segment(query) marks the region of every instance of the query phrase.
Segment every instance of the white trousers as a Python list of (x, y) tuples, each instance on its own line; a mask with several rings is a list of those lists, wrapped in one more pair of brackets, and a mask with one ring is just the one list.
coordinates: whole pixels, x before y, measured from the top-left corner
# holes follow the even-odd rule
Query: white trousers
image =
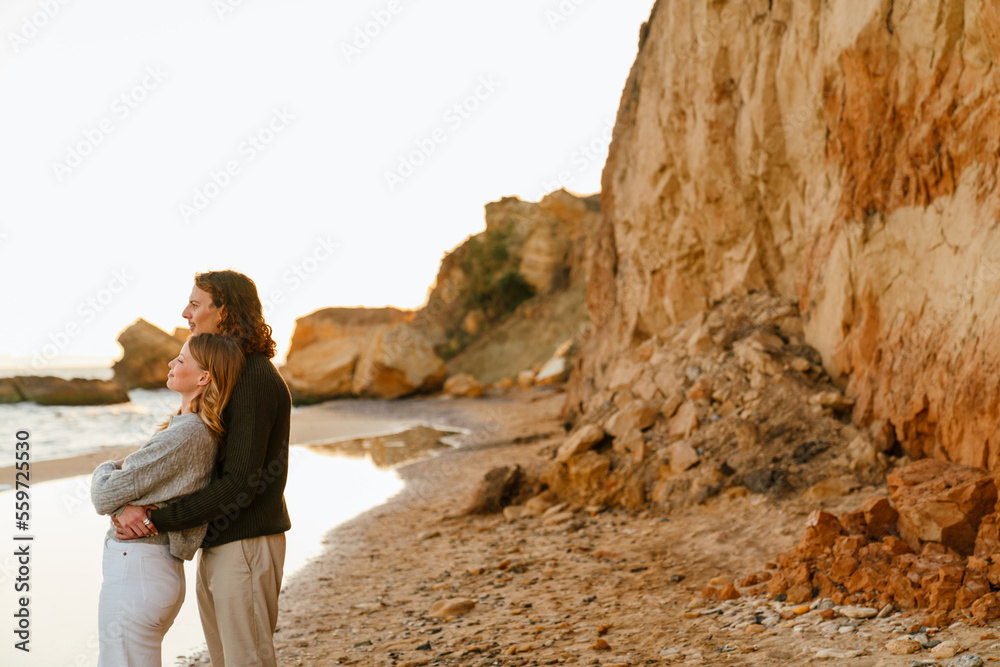
[(161, 640), (179, 612), (185, 593), (185, 579), (182, 560), (170, 555), (168, 545), (119, 542), (106, 538), (102, 564), (103, 580), (98, 607), (99, 649), (98, 667), (161, 667)]

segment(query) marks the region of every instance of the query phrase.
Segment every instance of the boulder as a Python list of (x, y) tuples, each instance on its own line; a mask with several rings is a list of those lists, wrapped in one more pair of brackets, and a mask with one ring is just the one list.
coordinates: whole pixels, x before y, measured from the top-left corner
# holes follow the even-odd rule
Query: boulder
[(511, 501), (518, 491), (524, 479), (524, 474), (519, 465), (501, 466), (493, 468), (484, 475), (466, 512), (470, 514), (484, 514), (501, 512)]
[(20, 402), (25, 400), (18, 390), (15, 378), (0, 378), (0, 404), (15, 403)]
[(694, 448), (686, 441), (682, 441), (671, 444), (668, 449), (670, 459), (670, 469), (673, 474), (678, 474), (687, 470), (695, 465), (700, 461), (700, 457)]
[(482, 388), (475, 378), (469, 374), (460, 374), (449, 377), (444, 384), (443, 391), (448, 394), (454, 396), (477, 397), (482, 394)]
[(588, 450), (595, 444), (604, 438), (605, 434), (604, 430), (600, 425), (594, 424), (587, 424), (569, 435), (566, 439), (560, 446), (557, 452), (556, 460), (560, 462), (565, 462), (578, 455)]
[(358, 395), (385, 398), (394, 398), (418, 392), (432, 391), (441, 387), (446, 375), (445, 365), (435, 352), (430, 342), (415, 328), (405, 323), (380, 327), (374, 334), (359, 358), (352, 381), (352, 392)]
[(348, 337), (318, 341), (289, 355), (286, 363), (281, 369), (281, 373), (287, 383), (293, 399), (296, 403), (314, 403), (351, 394), (354, 371), (359, 357), (368, 340), (363, 336), (350, 336)]
[(17, 376), (14, 380), (17, 391), (25, 400), (44, 405), (105, 405), (129, 402), (128, 391), (117, 381), (107, 381), (75, 378), (70, 380), (49, 376)]
[(550, 358), (540, 368), (534, 379), (535, 383), (541, 385), (551, 385), (565, 382), (571, 369), (570, 358), (575, 349), (575, 343), (573, 339), (562, 341)]
[(939, 543), (967, 556), (973, 553), (977, 534), (982, 519), (993, 511), (997, 501), (997, 491), (991, 475), (982, 470), (933, 459), (924, 459), (892, 471), (887, 477), (891, 497), (899, 513), (897, 525), (900, 537), (916, 551), (926, 542)]
[(608, 419), (604, 425), (604, 430), (615, 437), (622, 436), (633, 430), (644, 430), (652, 426), (655, 421), (658, 412), (657, 408), (649, 406), (640, 400), (634, 400), (627, 404)]
[(687, 437), (699, 426), (699, 422), (696, 405), (691, 401), (687, 401), (681, 405), (670, 421), (669, 428), (669, 432), (672, 437), (677, 437), (682, 438)]
[(114, 378), (125, 389), (137, 388), (150, 389), (165, 388), (168, 369), (168, 363), (178, 355), (183, 344), (181, 340), (140, 318), (120, 333), (117, 340), (123, 351), (123, 357), (113, 364)]
[(353, 394), (354, 372), (361, 355), (379, 328), (406, 321), (413, 314), (394, 308), (324, 308), (297, 319), (285, 365), (280, 370), (296, 403), (312, 403)]

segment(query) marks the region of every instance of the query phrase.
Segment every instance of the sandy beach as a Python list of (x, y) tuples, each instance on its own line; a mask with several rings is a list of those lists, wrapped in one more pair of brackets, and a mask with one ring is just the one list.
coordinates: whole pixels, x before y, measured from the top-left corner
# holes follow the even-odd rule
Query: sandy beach
[[(444, 418), (471, 429), (464, 446), (398, 468), (406, 488), (387, 502), (334, 529), (327, 537), (328, 549), (287, 582), (282, 595), (276, 642), (283, 665), (348, 665), (414, 667), (420, 665), (534, 665), (743, 664), (765, 665), (848, 664), (863, 667), (909, 666), (914, 657), (886, 652), (888, 640), (919, 625), (920, 618), (891, 614), (882, 620), (829, 619), (818, 603), (808, 610), (759, 597), (720, 602), (699, 597), (706, 585), (738, 581), (799, 542), (808, 513), (819, 507), (835, 513), (852, 509), (885, 487), (868, 487), (850, 495), (819, 501), (785, 500), (735, 493), (668, 516), (651, 509), (636, 514), (608, 508), (557, 508), (543, 516), (506, 521), (501, 515), (468, 515), (464, 512), (485, 472), (498, 465), (536, 466), (551, 456), (561, 439), (562, 394), (536, 390), (490, 399), (414, 399), (384, 404), (363, 401), (329, 405), (329, 411), (377, 414), (382, 410)], [(931, 641), (952, 640), (986, 658), (1000, 654), (997, 637), (986, 629), (960, 625), (930, 633)], [(446, 601), (453, 611), (436, 618), (431, 609)], [(775, 617), (775, 623), (755, 623), (760, 617)]]
[[(703, 505), (667, 515), (652, 508), (636, 513), (605, 507), (557, 507), (543, 515), (507, 520), (500, 514), (466, 514), (483, 474), (495, 466), (516, 464), (530, 470), (543, 464), (562, 440), (561, 410), (565, 394), (539, 388), (473, 399), (432, 396), (393, 401), (361, 400), (335, 401), (295, 411), (293, 441), (316, 444), (310, 451), (323, 452), (322, 442), (368, 432), (383, 432), (417, 423), (448, 425), (461, 431), (449, 441), (458, 446), (396, 468), (405, 488), (386, 502), (337, 526), (322, 539), (323, 551), (285, 581), (276, 636), (281, 665), (348, 665), (414, 667), (418, 665), (575, 665), (702, 664), (807, 665), (826, 657), (830, 664), (882, 667), (910, 666), (913, 656), (893, 655), (883, 648), (898, 633), (919, 627), (919, 619), (893, 614), (882, 620), (843, 620), (852, 632), (837, 629), (818, 603), (807, 609), (747, 596), (721, 602), (699, 596), (706, 586), (739, 581), (797, 543), (809, 512), (817, 508), (842, 513), (885, 488), (871, 487), (849, 495), (821, 501), (785, 500), (740, 493), (723, 494)], [(929, 633), (935, 640), (952, 639), (986, 657), (1000, 655), (997, 637), (987, 629), (959, 625)], [(92, 470), (91, 456), (37, 464), (49, 476), (81, 474)], [(203, 654), (177, 664), (209, 665)], [(774, 623), (754, 622), (772, 616)]]

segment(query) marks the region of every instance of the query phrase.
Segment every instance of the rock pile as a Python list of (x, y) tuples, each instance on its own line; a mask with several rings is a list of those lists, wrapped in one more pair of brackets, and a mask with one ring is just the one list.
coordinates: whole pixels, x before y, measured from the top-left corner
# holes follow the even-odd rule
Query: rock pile
[(803, 342), (801, 321), (794, 303), (768, 293), (756, 293), (743, 297), (728, 297), (714, 308), (622, 352), (588, 385), (571, 382), (566, 414), (577, 422), (565, 442), (552, 452), (552, 461), (539, 482), (564, 498), (580, 504), (619, 504), (635, 509), (651, 501), (664, 508), (701, 502), (721, 492), (746, 492), (779, 496), (805, 488), (814, 497), (844, 495), (865, 482), (878, 480), (887, 461), (868, 433), (852, 426), (847, 417), (852, 401), (838, 390), (823, 371), (818, 353)]
[[(817, 597), (829, 598), (836, 605), (860, 605), (878, 609), (922, 610), (928, 614), (925, 625), (942, 627), (956, 620), (982, 625), (1000, 618), (1000, 593), (992, 592), (1000, 586), (1000, 527), (996, 513), (997, 491), (992, 476), (981, 470), (935, 460), (921, 460), (892, 471), (888, 476), (890, 497), (868, 497), (861, 509), (836, 516), (818, 509), (810, 515), (801, 541), (792, 552), (779, 555), (765, 570), (740, 581), (738, 590), (751, 594), (767, 593), (773, 599), (793, 604), (807, 603)], [(708, 597), (723, 598), (719, 591), (706, 591)]]

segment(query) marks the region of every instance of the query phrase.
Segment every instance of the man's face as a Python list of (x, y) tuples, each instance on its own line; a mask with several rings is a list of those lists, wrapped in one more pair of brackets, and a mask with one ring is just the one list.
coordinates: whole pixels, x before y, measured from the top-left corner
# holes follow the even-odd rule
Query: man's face
[(194, 285), (191, 292), (188, 304), (181, 314), (188, 322), (192, 335), (204, 333), (220, 333), (218, 327), (221, 317), (221, 311), (213, 304), (211, 295)]

